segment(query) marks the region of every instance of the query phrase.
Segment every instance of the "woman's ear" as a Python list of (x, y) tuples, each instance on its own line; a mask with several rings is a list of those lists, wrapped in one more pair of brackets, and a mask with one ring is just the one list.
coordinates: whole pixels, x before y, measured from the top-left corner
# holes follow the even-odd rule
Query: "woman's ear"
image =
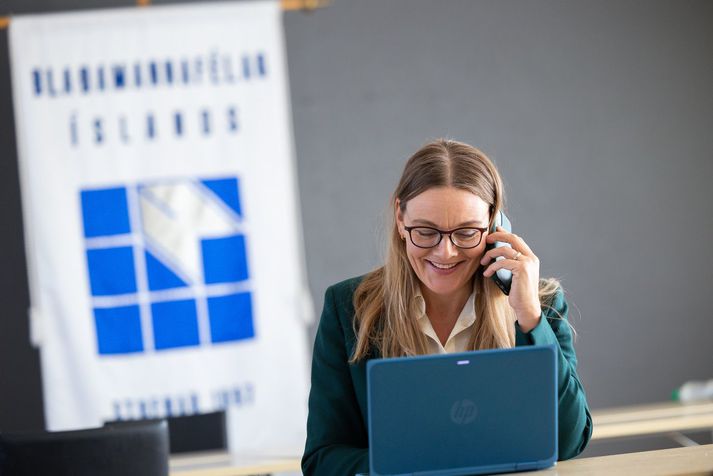
[(398, 197), (395, 201), (395, 208), (394, 206), (395, 214), (395, 222), (399, 233), (403, 240), (405, 231), (404, 230), (403, 214), (401, 210), (401, 203)]

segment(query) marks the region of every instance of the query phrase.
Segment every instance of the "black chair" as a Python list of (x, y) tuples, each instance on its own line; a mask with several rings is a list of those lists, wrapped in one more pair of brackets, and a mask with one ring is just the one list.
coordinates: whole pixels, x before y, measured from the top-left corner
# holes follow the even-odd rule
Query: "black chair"
[(107, 425), (101, 428), (74, 431), (0, 434), (0, 476), (168, 476), (168, 466), (169, 444), (167, 422), (162, 420), (126, 422)]
[(223, 411), (186, 416), (168, 417), (168, 422), (170, 441), (170, 454), (227, 449), (226, 413)]
[[(170, 454), (223, 450), (227, 450), (227, 439), (226, 416), (225, 411), (218, 411), (209, 413), (167, 417), (169, 440), (169, 448)], [(106, 425), (112, 425), (131, 424), (128, 422), (115, 420), (106, 423)]]

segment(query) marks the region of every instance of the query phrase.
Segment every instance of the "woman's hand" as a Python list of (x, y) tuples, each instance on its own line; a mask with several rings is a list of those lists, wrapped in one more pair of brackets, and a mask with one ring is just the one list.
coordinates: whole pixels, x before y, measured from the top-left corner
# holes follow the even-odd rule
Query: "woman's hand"
[[(498, 227), (496, 231), (488, 234), (486, 241), (489, 245), (497, 241), (509, 243), (511, 247), (504, 246), (492, 249), (486, 252), (481, 259), (481, 265), (485, 266), (492, 262), (483, 272), (484, 277), (491, 277), (498, 269), (509, 269), (512, 273), (512, 282), (508, 302), (515, 312), (519, 326), (525, 332), (532, 330), (540, 321), (541, 311), (538, 292), (539, 286), (539, 260), (522, 238), (514, 234), (507, 232), (503, 227)], [(493, 260), (502, 255), (505, 259), (495, 261)]]

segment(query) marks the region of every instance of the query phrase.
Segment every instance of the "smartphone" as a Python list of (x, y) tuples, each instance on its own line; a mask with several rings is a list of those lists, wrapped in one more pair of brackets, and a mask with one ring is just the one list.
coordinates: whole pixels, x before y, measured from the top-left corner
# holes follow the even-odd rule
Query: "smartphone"
[[(512, 274), (510, 270), (504, 269), (500, 269), (491, 276), (491, 278), (502, 291), (507, 295), (509, 295), (512, 279)], [(500, 226), (509, 232), (512, 232), (511, 224), (508, 218), (502, 211), (498, 211), (495, 217), (492, 227), (490, 231), (491, 233), (496, 231), (496, 227)], [(494, 248), (505, 247), (512, 247), (509, 243), (497, 241), (486, 246), (486, 251)], [(495, 259), (498, 261), (505, 259), (502, 255)]]

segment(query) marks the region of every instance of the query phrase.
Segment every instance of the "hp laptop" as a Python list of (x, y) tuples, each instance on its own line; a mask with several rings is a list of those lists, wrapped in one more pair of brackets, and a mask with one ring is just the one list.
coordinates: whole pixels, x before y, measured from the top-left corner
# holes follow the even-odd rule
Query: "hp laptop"
[(367, 365), (368, 416), (370, 475), (465, 475), (517, 471), (546, 468), (553, 465), (557, 458), (557, 373), (555, 348), (551, 346), (529, 346), (510, 349), (475, 351), (465, 353), (371, 360)]

